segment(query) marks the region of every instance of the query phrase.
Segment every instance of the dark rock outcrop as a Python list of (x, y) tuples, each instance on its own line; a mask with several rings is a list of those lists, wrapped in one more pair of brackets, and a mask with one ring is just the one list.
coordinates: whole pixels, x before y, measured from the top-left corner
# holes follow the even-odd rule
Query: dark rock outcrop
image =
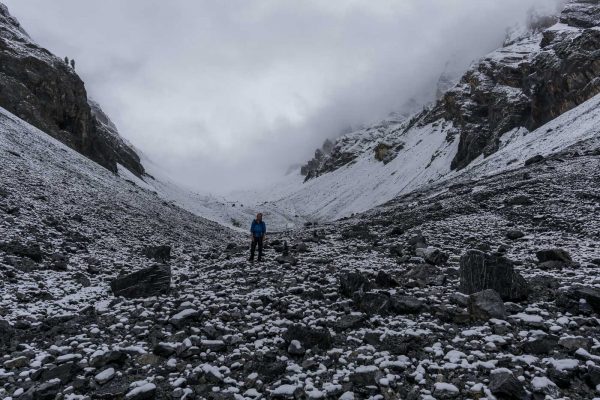
[[(504, 52), (515, 56), (500, 58), (484, 58), (480, 63), (465, 74), (457, 87), (448, 91), (424, 119), (427, 124), (441, 118), (453, 122), (459, 133), (459, 147), (451, 168), (460, 169), (465, 167), (478, 156), (491, 154), (499, 148), (500, 138), (503, 134), (515, 128), (522, 127), (533, 130), (600, 93), (600, 31), (588, 29), (565, 32), (546, 30), (541, 33), (531, 32), (529, 40), (530, 44), (541, 43), (542, 51), (528, 53), (519, 49), (519, 44), (509, 44)], [(598, 1), (575, 0), (568, 3), (559, 17), (562, 22), (576, 28), (591, 28), (600, 24)]]
[(508, 300), (513, 301), (526, 299), (529, 293), (529, 289), (526, 281), (521, 275), (514, 271), (514, 267), (512, 262), (503, 256), (496, 254), (487, 254), (478, 250), (469, 250), (461, 257), (460, 264), (460, 291), (466, 294), (471, 294), (488, 289), (494, 289), (500, 296), (504, 300)]
[(17, 20), (10, 15), (6, 6), (0, 4), (0, 106), (113, 172), (117, 171), (118, 162), (140, 177), (145, 172), (137, 154), (133, 150), (118, 134), (115, 127), (97, 105), (90, 107), (84, 83), (70, 66), (47, 50), (37, 45), (20, 26)]
[(152, 267), (143, 269), (127, 275), (120, 276), (113, 280), (110, 285), (112, 291), (115, 296), (122, 296), (128, 298), (140, 298), (160, 295), (168, 293), (170, 288), (171, 276), (171, 267), (163, 265), (157, 265)]

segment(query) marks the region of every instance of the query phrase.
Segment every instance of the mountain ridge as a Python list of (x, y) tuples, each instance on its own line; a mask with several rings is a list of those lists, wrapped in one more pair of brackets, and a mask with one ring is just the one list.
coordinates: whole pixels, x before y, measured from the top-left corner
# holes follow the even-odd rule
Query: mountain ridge
[(72, 67), (46, 49), (38, 45), (33, 41), (15, 18), (11, 16), (6, 6), (0, 2), (0, 106), (56, 138), (114, 173), (117, 173), (117, 163), (121, 164), (140, 177), (145, 172), (137, 155), (114, 130), (99, 121), (96, 116), (100, 115), (91, 109), (84, 84)]

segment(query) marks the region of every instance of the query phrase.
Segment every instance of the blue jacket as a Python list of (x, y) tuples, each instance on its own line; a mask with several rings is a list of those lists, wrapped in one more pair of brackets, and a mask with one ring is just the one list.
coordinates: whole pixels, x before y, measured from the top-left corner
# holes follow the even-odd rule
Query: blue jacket
[(263, 237), (266, 233), (266, 225), (264, 221), (261, 221), (260, 223), (255, 220), (253, 220), (250, 231), (254, 237)]

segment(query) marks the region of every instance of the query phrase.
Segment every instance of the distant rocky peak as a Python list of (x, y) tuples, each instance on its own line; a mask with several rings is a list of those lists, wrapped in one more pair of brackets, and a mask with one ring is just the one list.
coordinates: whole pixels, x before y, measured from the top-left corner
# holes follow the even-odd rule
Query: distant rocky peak
[(565, 5), (560, 17), (560, 22), (578, 28), (591, 28), (600, 25), (600, 0), (571, 0)]

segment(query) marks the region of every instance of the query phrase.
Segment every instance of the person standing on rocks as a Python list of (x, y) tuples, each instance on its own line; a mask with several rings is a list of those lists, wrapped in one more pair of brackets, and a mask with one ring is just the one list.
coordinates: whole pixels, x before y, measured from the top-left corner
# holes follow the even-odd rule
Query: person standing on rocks
[(249, 261), (253, 262), (257, 245), (258, 245), (258, 261), (261, 262), (262, 260), (263, 249), (263, 245), (266, 234), (266, 225), (262, 218), (262, 213), (258, 213), (256, 217), (253, 221), (250, 229), (252, 237), (251, 249), (251, 253)]

